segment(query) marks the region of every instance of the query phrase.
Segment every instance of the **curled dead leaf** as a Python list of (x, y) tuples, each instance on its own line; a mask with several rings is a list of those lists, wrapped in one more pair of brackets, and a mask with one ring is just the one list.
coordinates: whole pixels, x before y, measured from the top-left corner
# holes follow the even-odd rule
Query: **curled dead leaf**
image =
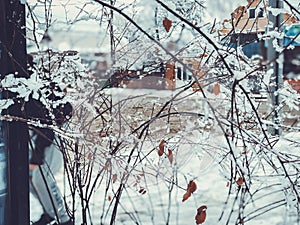
[(117, 174), (113, 174), (112, 179), (112, 180), (114, 184), (117, 180)]
[(174, 159), (172, 150), (170, 149), (168, 149), (168, 158), (171, 164), (173, 163), (173, 159)]
[(111, 196), (108, 196), (108, 201), (111, 201), (112, 197), (111, 199)]
[(191, 193), (195, 192), (197, 188), (197, 186), (195, 182), (194, 181), (190, 181), (188, 185), (187, 190)]
[(247, 154), (251, 151), (247, 150), (245, 151), (244, 151), (240, 154)]
[(197, 187), (196, 183), (192, 180), (193, 181), (190, 181), (187, 187), (187, 191), (186, 192), (183, 196), (182, 202), (186, 201), (191, 195), (193, 193), (196, 191)]
[(104, 166), (103, 169), (106, 170), (109, 168), (110, 168), (111, 164), (109, 161), (107, 161)]
[(92, 153), (88, 153), (87, 159), (90, 160), (92, 160), (92, 155), (93, 157)]
[(146, 189), (142, 188), (139, 190), (139, 194), (140, 193), (143, 195), (147, 192)]
[(217, 83), (216, 83), (213, 88), (213, 92), (215, 95), (219, 95), (220, 93), (220, 85)]
[(162, 139), (159, 145), (158, 155), (161, 156), (165, 153), (164, 152), (165, 141), (163, 140)]
[(209, 55), (205, 53), (199, 55), (200, 58), (207, 57)]
[(183, 196), (182, 202), (186, 201), (191, 195), (191, 194), (188, 190)]
[(244, 183), (244, 179), (241, 177), (240, 176), (236, 182), (239, 186), (242, 186)]
[(206, 218), (206, 212), (207, 206), (204, 205), (202, 206), (197, 209), (197, 213), (195, 217), (196, 223), (197, 224), (201, 224), (205, 222)]
[(172, 25), (172, 21), (167, 18), (164, 18), (163, 23), (163, 25), (166, 31), (169, 32), (170, 29)]

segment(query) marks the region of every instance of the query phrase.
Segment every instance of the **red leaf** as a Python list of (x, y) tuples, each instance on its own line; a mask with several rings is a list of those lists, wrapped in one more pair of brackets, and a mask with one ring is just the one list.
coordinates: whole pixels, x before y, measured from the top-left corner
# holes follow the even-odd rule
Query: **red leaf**
[(219, 95), (220, 93), (220, 85), (217, 83), (216, 83), (213, 88), (213, 92), (215, 95)]
[(191, 195), (191, 194), (188, 190), (183, 196), (182, 202), (186, 201)]
[(236, 182), (239, 186), (242, 186), (244, 183), (244, 179), (241, 177), (240, 176)]
[(166, 31), (169, 32), (170, 29), (172, 25), (172, 21), (167, 18), (164, 18), (163, 23), (163, 25)]
[(158, 155), (161, 156), (162, 156), (164, 152), (164, 149), (165, 141), (163, 140), (162, 139), (159, 145)]
[(197, 224), (203, 224), (201, 223), (205, 222), (206, 218), (206, 212), (207, 206), (204, 205), (202, 206), (197, 209), (197, 213), (195, 217), (196, 223)]
[(193, 193), (196, 191), (197, 187), (196, 183), (194, 181), (190, 181), (187, 187), (187, 191), (186, 192), (183, 196), (182, 202), (186, 201), (191, 195)]
[(194, 181), (190, 181), (187, 188), (190, 193), (192, 193), (196, 191), (197, 187), (196, 183)]
[(247, 154), (251, 151), (247, 150), (245, 151), (244, 151), (240, 154)]
[(112, 179), (112, 180), (114, 184), (117, 180), (117, 174), (113, 174)]
[(146, 189), (142, 188), (139, 190), (139, 194), (140, 193), (143, 195), (147, 192)]
[(168, 149), (168, 158), (171, 164), (173, 163), (173, 159), (174, 159), (172, 150), (170, 149)]

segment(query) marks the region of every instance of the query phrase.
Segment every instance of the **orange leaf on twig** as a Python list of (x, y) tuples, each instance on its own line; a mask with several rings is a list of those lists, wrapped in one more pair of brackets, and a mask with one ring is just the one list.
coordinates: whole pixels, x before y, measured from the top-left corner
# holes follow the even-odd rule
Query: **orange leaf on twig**
[(182, 202), (186, 201), (191, 195), (193, 193), (196, 191), (197, 187), (196, 183), (194, 181), (190, 181), (187, 187), (187, 191), (186, 192), (183, 196)]
[(194, 181), (190, 181), (187, 188), (189, 192), (190, 191), (192, 193), (196, 191), (197, 187), (196, 183)]
[(147, 191), (143, 188), (142, 187), (139, 191), (139, 194), (140, 192), (143, 196)]
[(163, 155), (164, 151), (165, 141), (163, 140), (162, 139), (159, 145), (158, 155), (161, 156)]
[(213, 92), (215, 95), (219, 95), (220, 93), (220, 85), (217, 83), (216, 83), (213, 88)]
[(242, 186), (244, 183), (244, 179), (241, 177), (239, 178), (238, 179), (236, 182), (239, 186)]
[(173, 163), (173, 159), (174, 159), (172, 150), (170, 149), (168, 149), (168, 158), (171, 164)]
[(191, 193), (187, 191), (183, 196), (182, 202), (186, 201), (191, 195)]
[(117, 180), (117, 174), (113, 174), (112, 179), (112, 180), (114, 184)]
[(169, 32), (170, 29), (172, 25), (172, 21), (167, 18), (164, 18), (163, 23), (163, 25), (166, 31)]
[(202, 54), (201, 53), (199, 57), (201, 58), (206, 57), (209, 55), (205, 53)]
[(197, 224), (203, 224), (201, 223), (205, 222), (206, 218), (206, 212), (207, 206), (204, 205), (202, 206), (197, 209), (197, 213), (195, 217), (196, 223)]

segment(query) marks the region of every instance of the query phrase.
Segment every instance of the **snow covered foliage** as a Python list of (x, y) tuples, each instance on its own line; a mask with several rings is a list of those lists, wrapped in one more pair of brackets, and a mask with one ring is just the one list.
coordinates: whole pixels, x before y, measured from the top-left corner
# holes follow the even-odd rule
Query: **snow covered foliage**
[[(95, 54), (88, 49), (84, 53), (84, 46), (77, 46), (83, 55), (90, 54), (97, 71), (89, 71), (81, 64), (77, 54), (71, 51), (57, 53), (53, 51), (39, 52), (35, 55), (36, 69), (29, 79), (15, 79), (12, 74), (2, 80), (1, 87), (17, 93), (17, 99), (39, 98), (48, 109), (57, 106), (59, 102), (49, 101), (49, 88), (53, 81), (61, 91), (55, 95), (63, 95), (62, 101), (70, 101), (74, 107), (74, 115), (67, 128), (59, 133), (65, 158), (66, 199), (72, 216), (78, 224), (164, 224), (185, 224), (189, 223), (206, 224), (298, 224), (300, 219), (299, 184), (299, 94), (286, 83), (273, 94), (271, 81), (273, 70), (268, 67), (275, 61), (282, 66), (284, 62), (281, 56), (286, 50), (275, 38), (283, 37), (283, 33), (275, 31), (258, 35), (251, 42), (257, 43), (272, 37), (280, 57), (269, 60), (260, 55), (248, 57), (244, 48), (248, 42), (238, 46), (233, 46), (234, 34), (244, 38), (245, 32), (233, 30), (225, 37), (219, 35), (220, 24), (207, 22), (202, 16), (207, 14), (203, 4), (211, 11), (216, 2), (225, 7), (230, 3), (217, 1), (179, 1), (175, 0), (161, 1), (107, 1), (96, 0), (76, 3), (77, 9), (76, 17), (67, 17), (72, 2), (58, 1), (53, 5), (44, 2), (47, 13), (37, 15), (49, 15), (39, 24), (33, 12), (41, 3), (33, 3), (28, 11), (33, 20), (30, 26), (37, 49), (41, 48), (37, 39), (38, 33), (44, 30), (52, 32), (52, 46), (57, 49), (54, 31), (58, 21), (66, 23), (66, 27), (93, 20), (101, 29), (101, 38), (95, 30), (95, 40), (100, 38), (111, 59), (101, 63), (97, 62), (99, 42), (95, 45)], [(65, 16), (56, 20), (49, 11), (60, 4)], [(145, 82), (167, 84), (161, 89), (145, 89)], [(294, 15), (299, 13), (296, 7), (286, 8)], [(280, 96), (277, 106), (272, 100), (276, 95)], [(14, 102), (10, 100), (2, 104), (6, 107)], [(122, 85), (113, 86), (113, 78)], [(127, 80), (117, 80), (122, 74)], [(280, 130), (281, 134), (274, 135), (274, 130)], [(274, 120), (275, 114), (280, 122)]]

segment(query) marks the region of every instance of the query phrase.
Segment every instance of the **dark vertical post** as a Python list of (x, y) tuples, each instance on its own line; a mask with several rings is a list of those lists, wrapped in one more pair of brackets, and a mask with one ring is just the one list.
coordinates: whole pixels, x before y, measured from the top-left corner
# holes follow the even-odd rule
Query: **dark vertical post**
[[(280, 104), (279, 94), (278, 92), (281, 85), (282, 87), (283, 65), (283, 59), (282, 62), (278, 62), (279, 56), (279, 54), (275, 49), (273, 45), (274, 38), (270, 38), (268, 44), (268, 52), (267, 50), (268, 57), (268, 61), (274, 61), (270, 64), (269, 69), (273, 69), (273, 72), (270, 79), (270, 87), (272, 99), (274, 129), (270, 132), (274, 135), (280, 135), (281, 132), (280, 127), (280, 120), (281, 122), (279, 106)], [(280, 31), (280, 27), (283, 20), (282, 18), (282, 14), (274, 15), (270, 11), (269, 15), (269, 19), (273, 26), (270, 30), (275, 30)], [(271, 8), (278, 9), (283, 8), (283, 1), (281, 0), (269, 0), (269, 8)], [(281, 41), (277, 39), (278, 44), (282, 47), (282, 39)]]
[[(4, 182), (0, 185), (0, 189), (4, 194), (1, 201), (5, 198), (4, 208), (0, 205), (0, 225), (25, 225), (29, 224), (29, 189), (28, 144), (28, 133), (26, 123), (18, 121), (10, 121), (12, 122), (1, 121), (1, 131), (3, 131), (3, 140), (0, 131), (0, 180)], [(15, 74), (16, 77), (28, 77), (27, 70), (25, 28), (25, 5), (18, 0), (0, 0), (0, 74), (2, 78), (8, 74)], [(16, 101), (15, 104), (7, 109), (5, 113), (6, 114), (18, 117), (22, 117), (22, 106), (20, 101)], [(13, 93), (8, 92), (2, 92), (2, 99), (10, 98), (14, 97)], [(6, 173), (1, 172), (1, 168), (5, 168)], [(3, 161), (7, 162), (4, 165)]]
[(5, 146), (3, 138), (3, 124), (1, 120), (0, 121), (0, 225), (5, 225), (6, 223), (5, 219), (5, 214), (7, 194), (7, 178), (6, 180), (7, 160), (6, 162), (7, 155), (5, 150)]

